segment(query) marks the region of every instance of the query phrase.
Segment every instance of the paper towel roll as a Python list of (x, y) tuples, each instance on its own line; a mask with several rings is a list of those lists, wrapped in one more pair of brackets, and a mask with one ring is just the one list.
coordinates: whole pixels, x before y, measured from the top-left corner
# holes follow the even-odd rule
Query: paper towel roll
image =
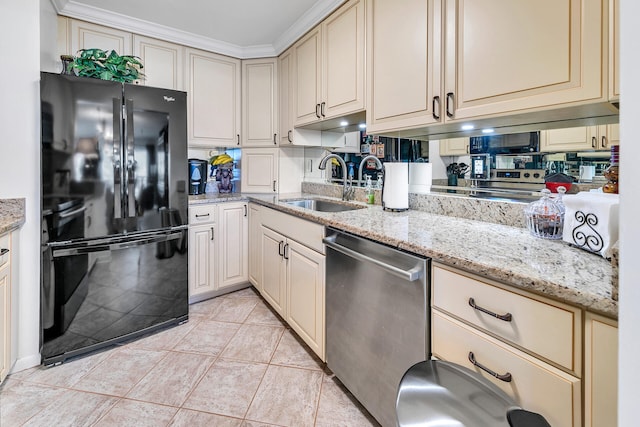
[(383, 163), (384, 177), (382, 203), (384, 210), (400, 211), (408, 209), (409, 168), (408, 163), (400, 162), (387, 162)]
[(411, 193), (424, 194), (430, 192), (432, 181), (432, 164), (428, 163), (409, 163), (409, 186), (408, 191)]

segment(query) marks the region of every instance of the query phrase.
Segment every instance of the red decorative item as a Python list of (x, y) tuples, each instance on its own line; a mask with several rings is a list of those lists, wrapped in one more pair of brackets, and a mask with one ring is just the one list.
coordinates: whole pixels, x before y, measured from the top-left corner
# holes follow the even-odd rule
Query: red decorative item
[(572, 186), (572, 183), (568, 182), (546, 182), (545, 184), (546, 188), (550, 190), (553, 193), (558, 193), (558, 187), (562, 186), (566, 188), (566, 192), (569, 192)]

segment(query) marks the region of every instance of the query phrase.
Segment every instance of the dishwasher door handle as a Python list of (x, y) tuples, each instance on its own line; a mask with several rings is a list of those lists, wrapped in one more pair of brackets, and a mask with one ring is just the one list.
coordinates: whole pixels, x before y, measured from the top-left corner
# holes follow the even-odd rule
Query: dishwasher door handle
[(410, 281), (410, 282), (421, 279), (423, 275), (423, 268), (419, 266), (406, 270), (399, 268), (374, 258), (360, 253), (342, 245), (338, 244), (334, 241), (335, 236), (329, 236), (323, 239), (323, 243), (329, 247), (348, 256), (357, 260), (371, 263), (400, 278)]

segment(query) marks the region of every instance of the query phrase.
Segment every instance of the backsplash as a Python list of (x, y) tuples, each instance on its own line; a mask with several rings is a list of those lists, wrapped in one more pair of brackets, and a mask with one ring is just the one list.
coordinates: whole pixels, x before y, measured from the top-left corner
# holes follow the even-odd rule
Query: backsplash
[[(525, 228), (526, 224), (523, 211), (527, 203), (479, 199), (453, 195), (435, 193), (421, 194), (409, 193), (409, 208), (434, 214), (475, 220), (504, 225)], [(302, 192), (322, 195), (329, 197), (342, 197), (342, 185), (311, 182), (302, 182)], [(363, 187), (355, 188), (355, 201), (366, 202), (366, 195)], [(375, 205), (381, 205), (381, 190), (375, 190)]]

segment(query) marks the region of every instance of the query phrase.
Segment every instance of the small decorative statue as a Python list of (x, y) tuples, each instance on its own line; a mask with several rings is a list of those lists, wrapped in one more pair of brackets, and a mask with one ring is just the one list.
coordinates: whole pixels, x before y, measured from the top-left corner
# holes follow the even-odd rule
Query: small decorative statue
[(226, 164), (218, 165), (216, 172), (216, 179), (218, 187), (219, 193), (228, 193), (232, 192), (233, 186), (232, 180), (233, 178), (233, 163), (228, 163)]

